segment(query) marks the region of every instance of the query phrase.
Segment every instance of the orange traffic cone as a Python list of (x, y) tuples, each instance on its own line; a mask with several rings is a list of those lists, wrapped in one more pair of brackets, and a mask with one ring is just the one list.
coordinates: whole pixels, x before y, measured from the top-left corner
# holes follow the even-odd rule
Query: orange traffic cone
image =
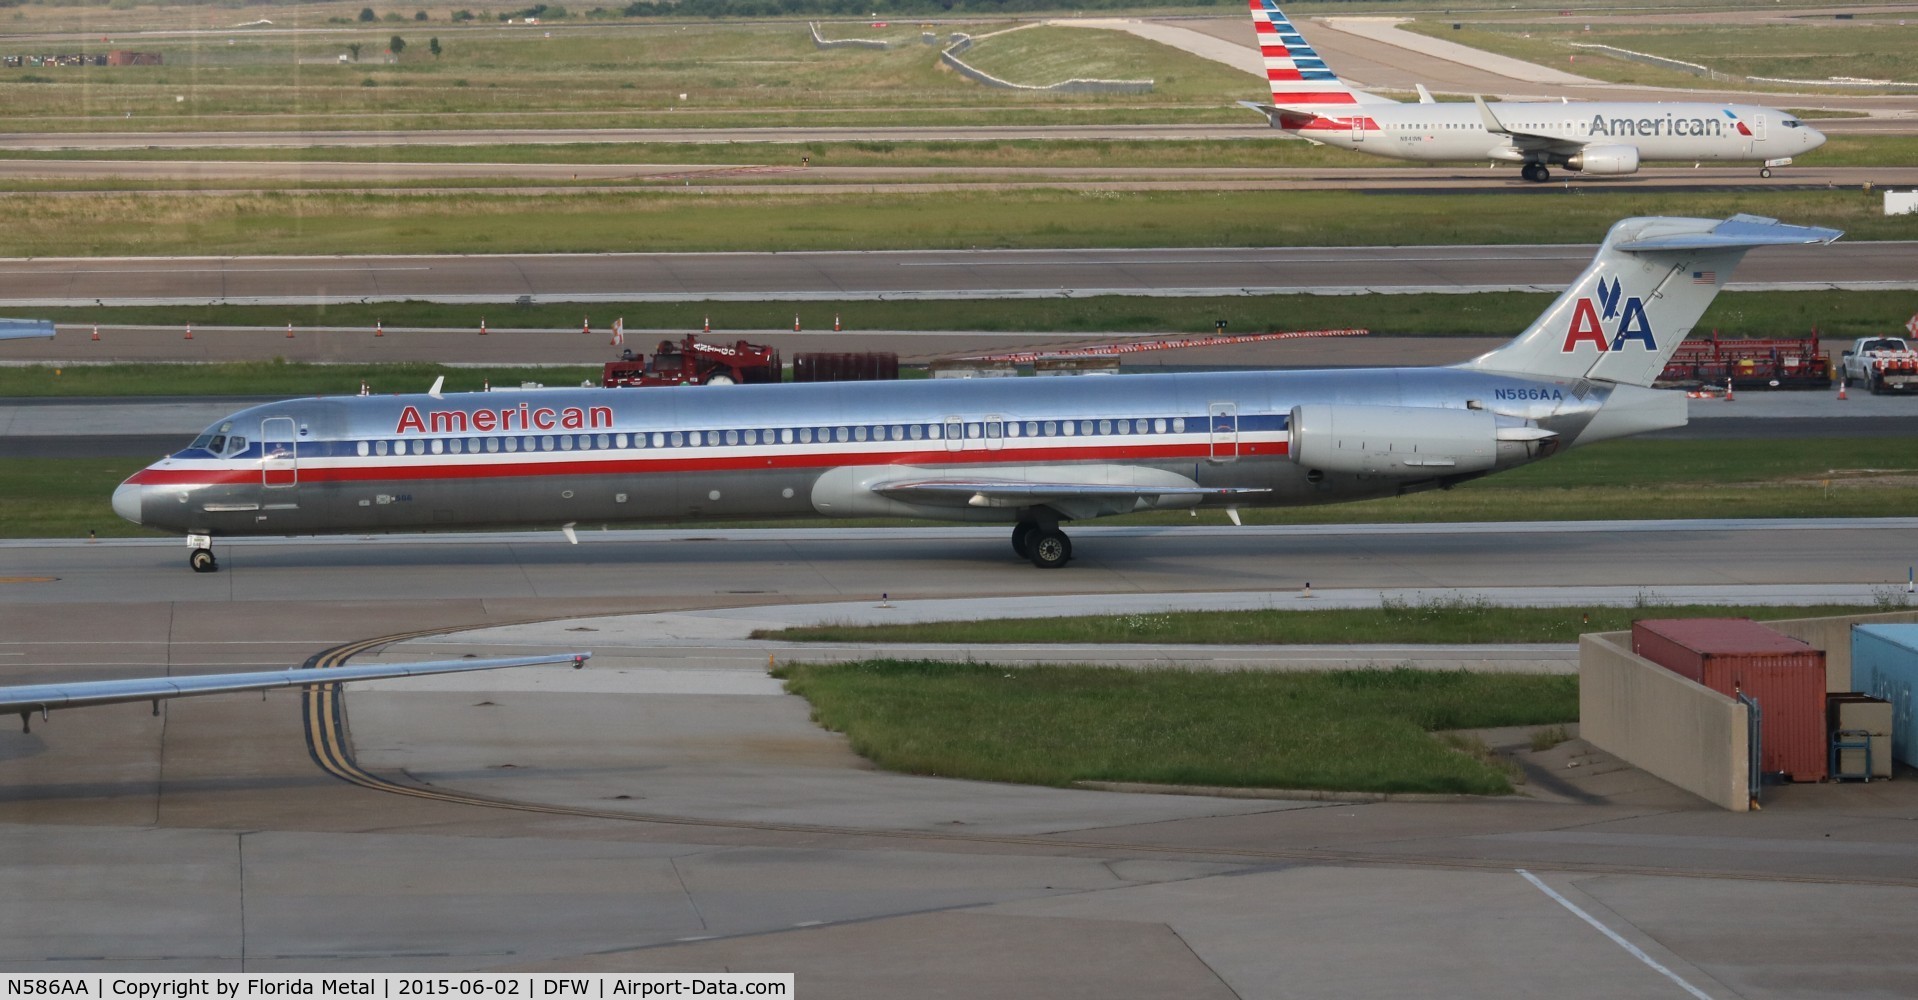
[(480, 321), (479, 335), (483, 336), (487, 335), (487, 328), (485, 319), (482, 317)]
[(703, 323), (702, 332), (709, 333), (711, 332), (710, 317), (706, 316)]
[(293, 325), (289, 323), (286, 330), (285, 337), (287, 339), (293, 339), (294, 337)]
[(1735, 398), (1732, 380), (1728, 377), (1727, 381), (1726, 394), (1724, 398), (1725, 401), (1734, 401)]
[(91, 340), (96, 342), (100, 340), (98, 325), (94, 324), (92, 329)]
[(482, 392), (490, 392), (490, 377), (486, 378), (483, 378), (483, 385)]
[(840, 332), (842, 328), (841, 325), (841, 319), (839, 314), (835, 313), (833, 328), (834, 332)]
[(376, 319), (376, 326), (375, 337), (383, 337), (383, 321)]
[(186, 324), (185, 331), (184, 340), (192, 340), (193, 338), (192, 330), (190, 322)]
[(1838, 383), (1838, 390), (1837, 399), (1843, 401), (1848, 399), (1847, 392), (1847, 380), (1841, 378)]
[(590, 334), (590, 317), (584, 317), (582, 323), (582, 334)]
[(801, 325), (799, 316), (796, 313), (795, 316), (793, 328), (795, 332), (801, 332)]

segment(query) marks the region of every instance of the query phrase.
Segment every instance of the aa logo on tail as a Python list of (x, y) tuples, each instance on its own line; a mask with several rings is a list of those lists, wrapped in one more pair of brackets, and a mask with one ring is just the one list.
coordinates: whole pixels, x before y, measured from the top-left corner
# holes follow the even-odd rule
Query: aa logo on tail
[[(1582, 344), (1589, 344), (1601, 353), (1622, 350), (1629, 341), (1638, 341), (1648, 352), (1658, 350), (1641, 296), (1623, 297), (1620, 279), (1601, 279), (1596, 288), (1596, 296), (1584, 296), (1578, 300), (1561, 349), (1563, 353), (1572, 353)], [(1613, 330), (1609, 337), (1606, 332), (1608, 325)]]

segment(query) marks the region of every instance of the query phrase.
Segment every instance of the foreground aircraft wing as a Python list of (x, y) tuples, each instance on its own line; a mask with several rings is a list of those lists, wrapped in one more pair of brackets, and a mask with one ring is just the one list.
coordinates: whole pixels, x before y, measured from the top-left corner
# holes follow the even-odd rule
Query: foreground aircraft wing
[(1060, 482), (1056, 483), (1005, 480), (951, 478), (947, 479), (922, 479), (876, 484), (872, 491), (902, 501), (974, 507), (1013, 507), (1053, 501), (1090, 500), (1107, 502), (1177, 496), (1182, 497), (1206, 498), (1269, 493), (1269, 488), (1233, 488), (1140, 484), (1095, 484)]
[(55, 328), (53, 322), (48, 320), (15, 319), (0, 319), (0, 341), (22, 339), (49, 339), (55, 337)]
[(142, 701), (157, 701), (179, 697), (314, 685), (569, 662), (579, 669), (592, 654), (588, 651), (534, 656), (491, 659), (473, 659), (240, 673), (195, 675), (0, 687), (0, 713), (18, 713), (24, 722), (34, 710), (46, 714), (50, 710)]

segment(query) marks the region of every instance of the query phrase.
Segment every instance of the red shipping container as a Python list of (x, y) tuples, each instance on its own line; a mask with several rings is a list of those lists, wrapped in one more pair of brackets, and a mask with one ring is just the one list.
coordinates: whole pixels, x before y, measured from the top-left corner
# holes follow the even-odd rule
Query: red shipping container
[(1761, 713), (1761, 769), (1767, 773), (1786, 773), (1795, 781), (1817, 781), (1826, 778), (1828, 739), (1824, 706), (1826, 681), (1825, 652), (1748, 619), (1675, 619), (1635, 621), (1632, 630), (1632, 652), (1727, 696), (1740, 691), (1758, 702)]

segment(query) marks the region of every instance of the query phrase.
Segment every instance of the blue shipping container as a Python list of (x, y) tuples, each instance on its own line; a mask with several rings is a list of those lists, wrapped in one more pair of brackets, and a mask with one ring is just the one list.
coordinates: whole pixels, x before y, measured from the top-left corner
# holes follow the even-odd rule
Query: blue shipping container
[(1853, 625), (1851, 633), (1852, 678), (1855, 690), (1890, 702), (1893, 710), (1892, 741), (1892, 758), (1908, 765), (1918, 766), (1918, 726), (1914, 726), (1914, 687), (1918, 687), (1918, 624)]

